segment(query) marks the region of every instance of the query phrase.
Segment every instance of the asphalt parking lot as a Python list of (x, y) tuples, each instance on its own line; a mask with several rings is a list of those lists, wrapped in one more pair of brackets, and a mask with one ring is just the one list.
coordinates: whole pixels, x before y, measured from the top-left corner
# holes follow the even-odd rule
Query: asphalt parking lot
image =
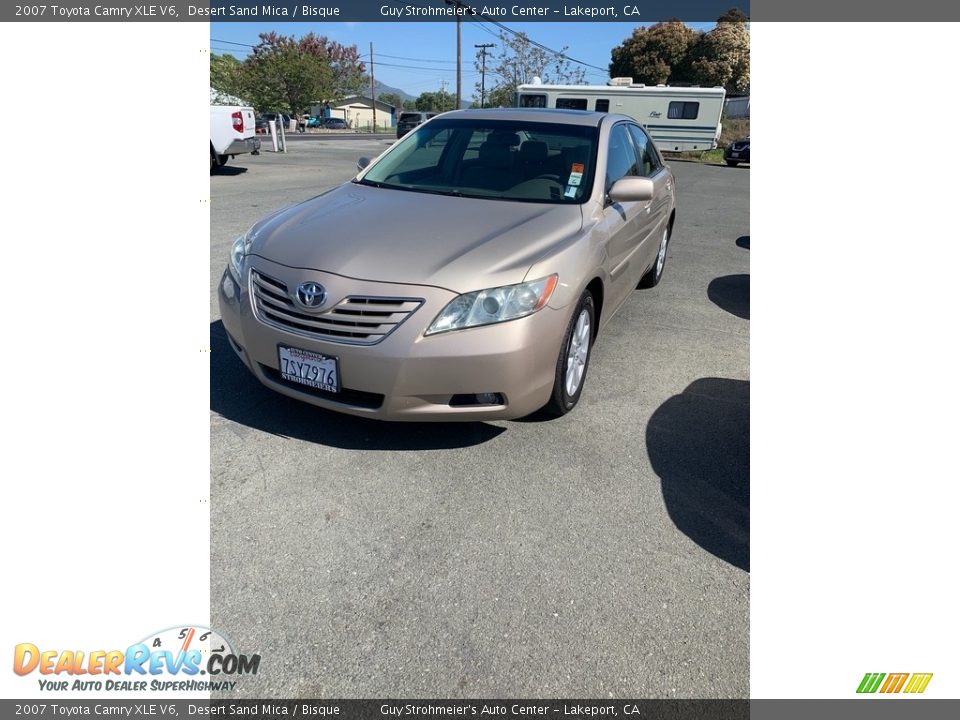
[(268, 211), (306, 199), (354, 175), (357, 156), (379, 154), (390, 140), (345, 139), (292, 143), (290, 153), (237, 158), (211, 178), (211, 622), (242, 652), (262, 655), (259, 674), (240, 678), (233, 697), (347, 698), (352, 697), (625, 697), (747, 697), (749, 682), (749, 169), (671, 162), (678, 185), (678, 217), (662, 283), (652, 290), (638, 290), (606, 328), (594, 349), (583, 397), (575, 411), (558, 420), (529, 419), (478, 424), (388, 424), (329, 413), (262, 389), (232, 353), (219, 320), (215, 292), (233, 239)]

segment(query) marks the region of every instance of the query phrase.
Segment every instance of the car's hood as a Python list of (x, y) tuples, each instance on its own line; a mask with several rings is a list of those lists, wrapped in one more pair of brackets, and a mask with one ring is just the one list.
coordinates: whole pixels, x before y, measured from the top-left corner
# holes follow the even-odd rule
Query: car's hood
[(406, 284), (434, 285), (460, 293), (522, 281), (530, 266), (553, 246), (577, 233), (583, 224), (579, 205), (556, 205), (455, 197), (378, 188), (349, 182), (325, 194), (279, 212), (253, 226), (251, 253), (290, 267), (308, 268), (359, 279)]

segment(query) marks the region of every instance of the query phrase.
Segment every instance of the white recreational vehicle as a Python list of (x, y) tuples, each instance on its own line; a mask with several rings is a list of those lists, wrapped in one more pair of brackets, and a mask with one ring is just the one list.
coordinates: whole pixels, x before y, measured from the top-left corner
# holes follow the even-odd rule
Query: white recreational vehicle
[(724, 107), (725, 91), (723, 87), (707, 88), (697, 87), (649, 86), (633, 83), (631, 78), (613, 78), (605, 85), (548, 85), (537, 82), (536, 77), (533, 83), (518, 86), (516, 106), (521, 107), (539, 107), (622, 113), (632, 117), (645, 126), (661, 151), (672, 152), (706, 150), (716, 148), (721, 130), (720, 118)]

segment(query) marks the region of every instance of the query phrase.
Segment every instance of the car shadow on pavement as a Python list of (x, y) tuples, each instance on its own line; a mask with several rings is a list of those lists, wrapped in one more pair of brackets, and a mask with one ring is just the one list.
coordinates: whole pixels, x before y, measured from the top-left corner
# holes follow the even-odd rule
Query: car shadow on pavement
[(222, 322), (218, 320), (210, 324), (210, 405), (212, 411), (234, 422), (275, 435), (347, 449), (376, 450), (405, 450), (448, 449), (473, 446), (489, 441), (504, 432), (505, 428), (483, 423), (390, 423), (335, 413), (288, 398), (263, 387), (239, 360), (230, 346)]
[(665, 506), (676, 527), (700, 546), (720, 559), (749, 572), (749, 385), (749, 381), (718, 378), (700, 378), (689, 385), (682, 394), (671, 397), (654, 412), (647, 426), (646, 443), (652, 467), (661, 480)]
[(710, 300), (722, 309), (738, 317), (750, 320), (750, 274), (739, 274), (719, 277), (710, 282), (707, 293)]
[(212, 174), (216, 175), (231, 176), (236, 176), (248, 172), (248, 168), (243, 166), (229, 165), (230, 164), (217, 167)]
[(749, 250), (750, 248), (750, 236), (742, 236), (736, 239), (736, 246)]

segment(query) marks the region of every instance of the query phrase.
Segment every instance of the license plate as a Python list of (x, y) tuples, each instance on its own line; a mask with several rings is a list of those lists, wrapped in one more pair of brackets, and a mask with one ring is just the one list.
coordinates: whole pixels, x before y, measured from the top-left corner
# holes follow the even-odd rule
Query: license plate
[(735, 151), (732, 151), (731, 153), (731, 157), (735, 157), (735, 158), (740, 156), (740, 153)]
[(284, 346), (278, 346), (280, 370), (283, 379), (318, 389), (336, 393), (340, 391), (339, 371), (337, 358), (310, 351)]

